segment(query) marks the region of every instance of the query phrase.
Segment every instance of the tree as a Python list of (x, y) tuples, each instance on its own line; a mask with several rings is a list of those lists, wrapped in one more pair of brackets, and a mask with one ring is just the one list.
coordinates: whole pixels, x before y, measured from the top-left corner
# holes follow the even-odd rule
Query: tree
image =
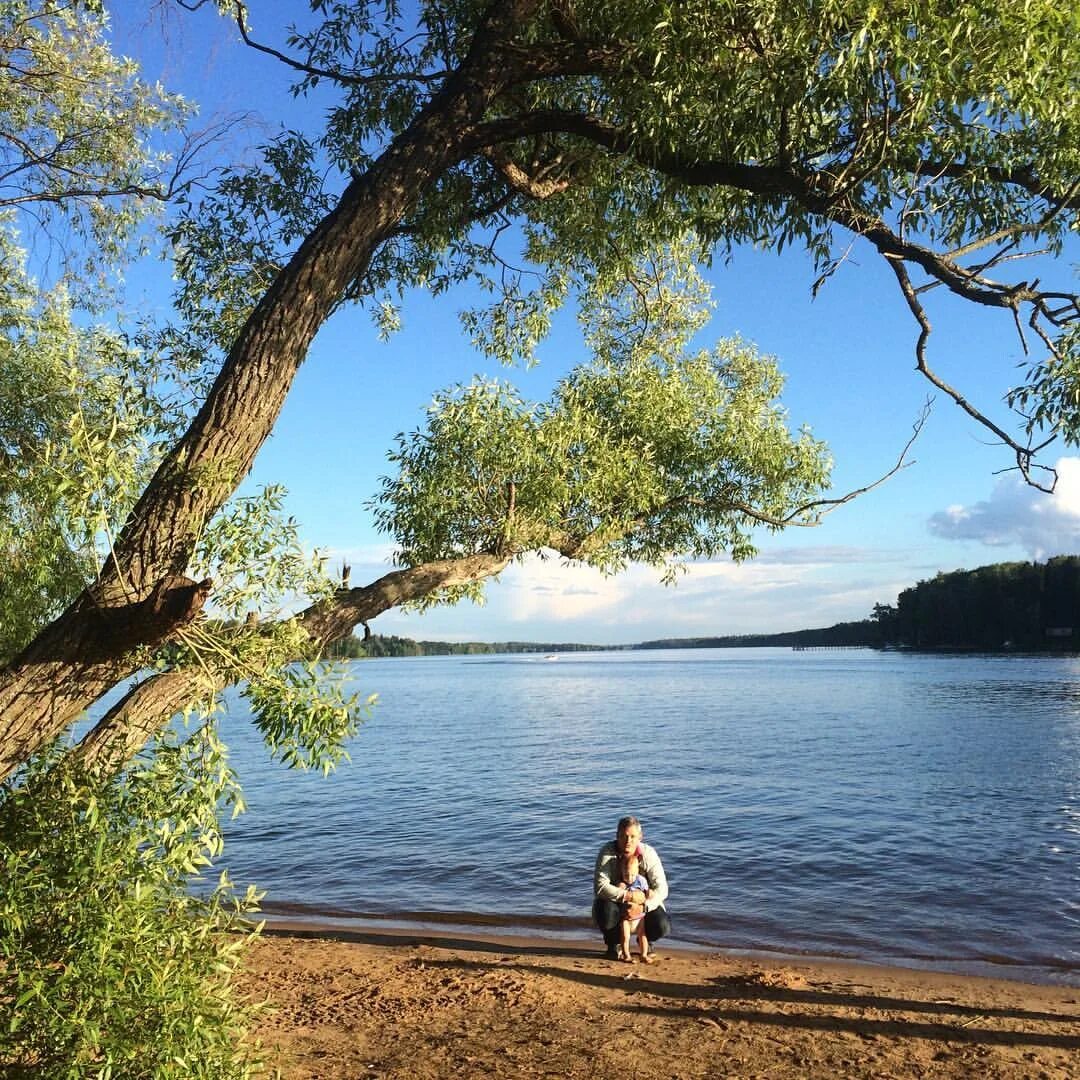
[[(370, 304), (387, 325), (394, 294), (417, 282), (439, 290), (474, 274), (498, 286), (497, 303), (468, 322), (479, 344), (506, 359), (530, 354), (557, 305), (574, 294), (599, 311), (649, 253), (678, 252), (676, 272), (743, 242), (806, 246), (825, 281), (845, 257), (840, 245), (855, 241), (884, 258), (917, 322), (916, 361), (922, 373), (1008, 446), (1025, 476), (1037, 480), (1035, 455), (1054, 437), (1076, 442), (1077, 295), (1027, 280), (997, 281), (1033, 248), (1060, 254), (1080, 206), (1075, 14), (1044, 1), (987, 17), (978, 5), (922, 5), (912, 13), (842, 0), (796, 5), (706, 0), (575, 4), (570, 0), (431, 0), (409, 26), (397, 5), (316, 0), (314, 24), (295, 31), (280, 49), (254, 41), (242, 6), (228, 4), (245, 39), (297, 72), (299, 94), (329, 83), (340, 96), (320, 136), (287, 133), (267, 147), (262, 166), (230, 172), (173, 227), (185, 327), (173, 334), (175, 352), (221, 350), (216, 378), (186, 430), (162, 451), (155, 474), (121, 520), (97, 577), (0, 672), (0, 774), (11, 770), (160, 647), (196, 621), (214, 582), (190, 577), (203, 529), (222, 510), (272, 427), (313, 336), (332, 311), (349, 300)], [(557, 505), (571, 554), (604, 560), (742, 547), (747, 525), (814, 519), (800, 483), (723, 486), (728, 461), (720, 458), (699, 490), (672, 489), (622, 515), (609, 543), (603, 522), (578, 520), (576, 496)], [(928, 288), (972, 305), (1012, 313), (1046, 351), (1011, 398), (1024, 411), (1016, 436), (942, 381), (929, 366)], [(511, 476), (500, 507), (503, 525), (472, 547), (416, 545), (417, 560), (365, 587), (340, 589), (315, 603), (295, 624), (315, 646), (392, 606), (466, 588), (503, 568), (517, 551), (519, 481)], [(191, 694), (192, 670), (176, 664), (134, 689), (104, 720), (97, 742), (129, 747)], [(681, 503), (687, 515), (712, 514), (711, 534), (654, 523), (654, 509)], [(579, 393), (618, 413), (599, 373), (567, 389), (567, 409)], [(502, 246), (515, 222), (536, 287), (508, 263)], [(626, 477), (626, 491), (638, 495), (651, 481)], [(213, 678), (235, 678), (240, 669), (231, 659)], [(648, 301), (637, 308), (653, 324), (659, 309)]]
[[(121, 298), (120, 277), (128, 257), (142, 248), (151, 216), (191, 179), (186, 154), (193, 145), (178, 129), (189, 111), (182, 101), (140, 81), (135, 64), (116, 58), (106, 44), (100, 4), (13, 0), (0, 6), (0, 453), (0, 664), (8, 660), (93, 581), (116, 529), (116, 509), (128, 506), (153, 473), (161, 449), (185, 425), (182, 401), (191, 390), (185, 365), (146, 347), (147, 328), (110, 316)], [(242, 1040), (246, 1014), (229, 988), (242, 939), (223, 934), (252, 896), (235, 901), (226, 877), (206, 897), (188, 893), (190, 875), (220, 850), (219, 813), (238, 795), (209, 722), (180, 740), (164, 738), (119, 777), (86, 772), (57, 743), (30, 757), (0, 793), (0, 1070), (6, 1076), (242, 1077), (249, 1074), (251, 1052)]]
[(880, 611), (888, 614), (895, 628), (893, 639), (899, 644), (927, 649), (980, 649), (997, 651), (1003, 648), (1030, 650), (1071, 648), (1075, 644), (1076, 583), (1080, 562), (1076, 556), (1057, 556), (1044, 564), (1021, 562), (993, 564), (970, 571), (961, 570), (937, 574), (934, 579), (920, 582), (900, 593), (896, 609), (875, 605), (875, 619)]
[[(112, 278), (138, 225), (145, 219), (147, 204), (167, 202), (183, 183), (185, 170), (205, 135), (193, 135), (167, 154), (158, 136), (181, 127), (191, 110), (182, 100), (140, 80), (136, 62), (114, 56), (107, 43), (101, 0), (9, 0), (0, 17), (0, 185), (0, 206), (6, 231), (20, 217), (26, 234), (34, 239), (41, 261), (57, 254), (64, 272), (92, 270), (101, 278)], [(90, 241), (89, 245), (62, 243), (66, 236)], [(77, 251), (86, 261), (70, 259)]]

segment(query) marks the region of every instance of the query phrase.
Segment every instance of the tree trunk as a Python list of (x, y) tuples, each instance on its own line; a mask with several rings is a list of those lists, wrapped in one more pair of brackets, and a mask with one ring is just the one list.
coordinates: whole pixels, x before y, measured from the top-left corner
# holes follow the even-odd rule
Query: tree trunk
[[(156, 644), (182, 624), (184, 611), (172, 619), (148, 617), (146, 605), (186, 569), (199, 531), (241, 482), (275, 423), (295, 375), (315, 335), (341, 297), (426, 188), (468, 151), (466, 136), (506, 84), (510, 67), (500, 47), (539, 0), (508, 0), (493, 5), (465, 60), (412, 123), (364, 174), (349, 185), (334, 210), (309, 235), (247, 320), (198, 415), (165, 459), (135, 507), (96, 583), (0, 673), (0, 779), (67, 727), (73, 719), (137, 666), (136, 646)], [(102, 632), (126, 621), (123, 633)]]

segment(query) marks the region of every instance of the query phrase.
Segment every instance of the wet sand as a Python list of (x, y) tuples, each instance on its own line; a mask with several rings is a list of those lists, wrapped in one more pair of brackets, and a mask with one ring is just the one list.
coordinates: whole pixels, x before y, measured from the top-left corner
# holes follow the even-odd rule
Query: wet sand
[(243, 984), (267, 1005), (257, 1029), (268, 1065), (280, 1068), (283, 1080), (475, 1077), (679, 1078), (825, 1078), (976, 1077), (1057, 1080), (1080, 1077), (1080, 989), (847, 963), (746, 958), (658, 945), (658, 962), (649, 966), (605, 960), (596, 943), (421, 931), (356, 931), (296, 928), (267, 930), (247, 954)]

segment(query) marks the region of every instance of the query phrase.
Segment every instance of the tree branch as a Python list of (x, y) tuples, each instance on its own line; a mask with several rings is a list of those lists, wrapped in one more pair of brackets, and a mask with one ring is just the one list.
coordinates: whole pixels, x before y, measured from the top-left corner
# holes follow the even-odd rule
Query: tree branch
[(634, 532), (670, 513), (689, 507), (698, 507), (715, 512), (732, 512), (740, 514), (752, 521), (775, 528), (798, 527), (816, 527), (827, 514), (882, 485), (893, 476), (911, 464), (908, 455), (929, 417), (930, 405), (928, 400), (915, 421), (911, 435), (891, 468), (875, 480), (838, 497), (809, 500), (780, 515), (771, 514), (736, 497), (734, 491), (721, 497), (707, 498), (690, 494), (674, 497), (651, 512), (632, 519), (615, 531), (609, 523), (603, 523), (584, 535), (572, 536), (565, 533), (555, 548), (564, 558), (582, 559), (599, 543), (608, 543), (632, 536)]
[[(71, 752), (75, 759), (93, 770), (115, 771), (140, 750), (147, 740), (199, 694), (209, 695), (224, 689), (231, 680), (215, 672), (212, 664), (204, 668), (187, 667), (156, 674), (138, 683), (98, 721)], [(312, 606), (296, 616), (317, 651), (388, 610), (447, 588), (468, 584), (500, 573), (509, 563), (512, 556), (481, 554), (421, 564), (389, 573), (366, 586), (341, 590), (331, 599)], [(266, 633), (269, 626), (262, 624), (255, 632)]]
[(315, 66), (296, 59), (272, 47), (259, 43), (251, 37), (246, 21), (246, 6), (238, 0), (234, 0), (234, 19), (244, 44), (254, 50), (272, 57), (292, 69), (310, 76), (327, 79), (344, 86), (360, 86), (404, 82), (415, 82), (427, 85), (439, 83), (446, 78), (449, 72), (400, 72), (363, 75)]
[(928, 159), (922, 162), (923, 169), (936, 175), (959, 179), (968, 178), (975, 174), (982, 174), (994, 182), (1018, 187), (1043, 200), (1056, 209), (1080, 209), (1080, 180), (1075, 181), (1063, 192), (1056, 192), (1036, 175), (1031, 164), (1009, 169), (994, 166), (955, 162), (941, 162)]
[(206, 691), (205, 679), (188, 668), (153, 675), (140, 682), (103, 716), (71, 752), (73, 759), (92, 771), (113, 772), (120, 768), (137, 753), (151, 736), (191, 702), (198, 690)]
[(485, 155), (504, 178), (513, 190), (534, 199), (543, 200), (567, 190), (570, 184), (569, 178), (547, 178), (530, 174), (518, 165), (504, 152), (498, 148), (490, 148), (485, 151)]
[(369, 622), (388, 609), (420, 599), (442, 590), (475, 582), (498, 574), (509, 565), (514, 553), (498, 554), (481, 553), (454, 559), (433, 561), (391, 572), (365, 586), (340, 591), (330, 600), (306, 609), (297, 618), (314, 643), (321, 647), (349, 633), (357, 624)]
[(739, 162), (689, 161), (675, 154), (644, 147), (626, 131), (594, 116), (562, 110), (536, 110), (531, 112), (478, 123), (464, 134), (464, 145), (475, 153), (495, 146), (531, 135), (552, 134), (572, 135), (609, 151), (629, 157), (645, 167), (657, 170), (689, 184), (729, 186), (755, 193), (795, 196), (802, 192), (804, 185), (785, 168), (769, 165), (747, 165)]
[[(928, 399), (913, 425), (912, 433), (892, 467), (877, 479), (861, 487), (852, 490), (837, 498), (811, 500), (796, 507), (783, 516), (767, 515), (735, 502), (731, 506), (749, 517), (764, 524), (779, 527), (797, 526), (810, 527), (818, 525), (823, 517), (844, 505), (880, 486), (903, 469), (915, 463), (906, 459), (929, 417), (932, 403)], [(813, 520), (798, 520), (808, 514), (815, 514)]]
[(560, 133), (575, 136), (691, 186), (726, 186), (758, 195), (773, 195), (791, 199), (804, 209), (821, 216), (869, 240), (883, 257), (911, 262), (959, 296), (984, 306), (1013, 309), (1024, 303), (1036, 303), (1045, 295), (1022, 282), (1012, 287), (991, 282), (957, 265), (950, 257), (901, 238), (880, 219), (868, 214), (845, 197), (838, 197), (827, 174), (773, 165), (753, 165), (733, 161), (692, 158), (645, 143), (630, 133), (596, 117), (560, 110), (542, 110), (479, 124), (468, 135), (476, 150), (485, 150), (502, 142), (527, 135)]
[(1018, 443), (988, 417), (976, 408), (957, 390), (937, 375), (929, 366), (926, 354), (926, 346), (932, 331), (932, 326), (912, 284), (907, 270), (902, 261), (889, 258), (888, 263), (897, 278), (902, 293), (913, 316), (919, 325), (920, 331), (915, 348), (918, 371), (935, 386), (949, 397), (978, 423), (992, 432), (1015, 453), (1018, 467), (1026, 482), (1039, 490), (1049, 493), (1053, 492), (1057, 477), (1056, 470), (1046, 469), (1054, 477), (1049, 486), (1039, 483), (1031, 476), (1032, 462), (1035, 449)]

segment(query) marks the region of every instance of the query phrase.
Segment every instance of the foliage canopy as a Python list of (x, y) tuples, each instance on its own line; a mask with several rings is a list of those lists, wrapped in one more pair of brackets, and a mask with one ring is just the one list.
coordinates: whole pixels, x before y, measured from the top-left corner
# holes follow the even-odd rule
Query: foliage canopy
[[(818, 500), (831, 464), (824, 447), (805, 431), (793, 438), (777, 400), (783, 382), (774, 363), (738, 340), (722, 341), (713, 351), (690, 351), (690, 337), (708, 315), (688, 284), (674, 292), (661, 267), (653, 264), (651, 281), (639, 273), (634, 287), (584, 311), (594, 361), (574, 369), (543, 404), (529, 405), (507, 384), (483, 381), (436, 395), (423, 430), (402, 437), (392, 458), (398, 475), (385, 479), (375, 518), (396, 539), (399, 561), (405, 566), (490, 552), (516, 558), (526, 552), (549, 550), (614, 573), (633, 562), (665, 566), (673, 559), (711, 557), (726, 551), (738, 560), (753, 554), (751, 527), (764, 523), (773, 528), (813, 522), (822, 511)], [(656, 321), (638, 324), (646, 312)]]
[[(497, 294), (495, 307), (467, 318), (478, 343), (506, 360), (529, 355), (549, 325), (551, 310), (569, 296), (615, 284), (639, 255), (690, 235), (704, 262), (743, 243), (807, 248), (825, 284), (859, 238), (886, 259), (917, 322), (917, 360), (925, 375), (1009, 446), (1027, 477), (1044, 440), (1077, 438), (1072, 412), (1054, 389), (1076, 378), (1076, 285), (1043, 286), (1024, 271), (1026, 253), (1059, 254), (1077, 226), (1080, 131), (1076, 11), (1045, 1), (1002, 13), (979, 3), (904, 5), (825, 0), (796, 4), (727, 0), (553, 3), (423, 3), (413, 27), (396, 4), (313, 4), (314, 19), (292, 31), (279, 49), (263, 45), (297, 71), (296, 94), (338, 93), (323, 132), (287, 132), (266, 148), (263, 165), (236, 171), (185, 227), (197, 287), (232, 276), (238, 261), (220, 257), (233, 250), (246, 265), (282, 266), (353, 179), (370, 179), (384, 149), (415, 131), (422, 118), (472, 74), (469, 58), (486, 46), (503, 64), (484, 88), (483, 109), (463, 130), (456, 158), (413, 195), (402, 219), (343, 289), (343, 296), (366, 301), (379, 319), (410, 284), (442, 290), (463, 277), (478, 276)], [(1033, 351), (1026, 376), (1008, 398), (1021, 416), (991, 416), (939, 377), (929, 363), (928, 289), (1014, 315)]]
[(36, 758), (15, 784), (0, 786), (0, 1026), (4, 1032), (0, 1068), (5, 1076), (65, 1080), (111, 1077), (237, 1080), (250, 1074), (252, 1052), (244, 1031), (250, 1012), (231, 992), (231, 979), (246, 939), (241, 915), (256, 902), (254, 892), (237, 900), (225, 875), (200, 898), (188, 890), (192, 875), (208, 867), (221, 848), (218, 807), (239, 797), (212, 727), (203, 725), (181, 744), (173, 736), (157, 742), (131, 766), (123, 779), (87, 775), (72, 765), (58, 745)]

